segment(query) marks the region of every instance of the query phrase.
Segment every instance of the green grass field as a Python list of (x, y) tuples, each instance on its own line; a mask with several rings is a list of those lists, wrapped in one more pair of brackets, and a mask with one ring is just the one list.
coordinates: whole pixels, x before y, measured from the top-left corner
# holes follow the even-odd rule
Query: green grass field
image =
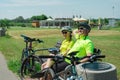
[[(54, 47), (54, 46), (57, 41), (61, 41), (62, 40), (62, 36), (60, 32), (60, 29), (48, 29), (32, 28), (17, 28), (16, 27), (8, 29), (7, 34), (8, 35), (4, 37), (0, 37), (0, 50), (4, 55), (7, 61), (7, 62), (9, 69), (13, 71), (14, 73), (18, 73), (18, 71), (20, 67), (20, 60), (22, 49), (23, 48), (25, 47), (25, 44), (23, 40), (20, 36), (22, 34), (28, 35), (30, 37), (38, 38), (44, 40), (44, 44), (38, 44), (36, 48), (40, 48), (44, 47), (46, 48), (50, 47)], [(105, 54), (106, 56), (106, 58), (102, 60), (106, 62), (108, 62), (114, 64), (117, 68), (117, 75), (120, 80), (120, 62), (119, 64), (120, 56), (120, 28), (111, 28), (113, 29), (105, 30), (97, 30), (93, 29), (90, 34), (90, 37), (91, 39), (94, 43), (95, 47), (100, 49), (102, 50), (102, 54)]]

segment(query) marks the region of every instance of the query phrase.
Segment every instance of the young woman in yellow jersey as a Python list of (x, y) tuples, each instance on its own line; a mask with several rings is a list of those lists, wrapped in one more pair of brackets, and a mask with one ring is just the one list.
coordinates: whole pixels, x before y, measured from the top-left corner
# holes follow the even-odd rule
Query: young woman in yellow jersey
[[(64, 39), (61, 44), (60, 49), (60, 55), (66, 56), (68, 52), (72, 47), (74, 43), (74, 40), (72, 38), (72, 30), (70, 26), (66, 26), (61, 29), (61, 33), (63, 34)], [(48, 59), (47, 61), (42, 64), (41, 68), (44, 69), (44, 68), (53, 67), (53, 69), (56, 68), (52, 65), (54, 65), (54, 61), (52, 59)], [(57, 70), (58, 72), (64, 70), (64, 68), (68, 65), (69, 65), (67, 62), (63, 61), (63, 62), (58, 63), (59, 70)], [(51, 54), (51, 55), (55, 56), (52, 54)]]

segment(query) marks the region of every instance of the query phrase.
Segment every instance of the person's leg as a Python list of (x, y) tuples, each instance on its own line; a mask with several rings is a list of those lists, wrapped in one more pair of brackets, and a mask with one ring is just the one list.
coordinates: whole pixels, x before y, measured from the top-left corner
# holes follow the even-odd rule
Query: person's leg
[(42, 69), (51, 67), (54, 63), (55, 62), (51, 59), (49, 59), (45, 62), (46, 63), (42, 65)]
[(45, 68), (43, 67), (46, 66), (47, 61), (45, 62), (41, 65), (41, 70)]
[[(54, 63), (53, 59), (52, 58), (48, 58), (46, 62), (46, 66), (45, 64), (44, 68), (48, 68), (52, 66)], [(48, 54), (51, 56), (56, 56), (53, 54)]]
[[(41, 68), (43, 71), (43, 69), (51, 67), (54, 63), (55, 62), (51, 59), (47, 59), (47, 61), (46, 62), (42, 64)], [(48, 75), (49, 80), (52, 80), (50, 75), (48, 73), (47, 77)], [(44, 77), (41, 77), (40, 80), (45, 80)]]
[[(53, 58), (48, 58), (46, 62), (45, 62), (41, 65), (41, 69), (47, 68), (51, 67), (54, 63), (55, 62), (51, 59)], [(54, 56), (54, 54), (49, 54), (50, 56)]]
[(71, 65), (69, 63), (65, 62), (61, 62), (57, 64), (57, 68), (55, 64), (52, 66), (53, 70), (56, 71), (57, 69), (57, 72), (63, 71), (66, 67), (66, 66)]

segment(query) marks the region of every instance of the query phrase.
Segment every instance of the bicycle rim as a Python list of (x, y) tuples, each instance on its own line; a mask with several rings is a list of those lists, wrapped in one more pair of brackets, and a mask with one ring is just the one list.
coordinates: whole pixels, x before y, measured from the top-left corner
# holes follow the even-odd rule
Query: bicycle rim
[(31, 80), (30, 76), (40, 71), (41, 69), (41, 64), (42, 64), (40, 59), (36, 56), (32, 56), (32, 55), (28, 57), (23, 61), (23, 63), (22, 64), (20, 74), (21, 72), (21, 79), (24, 80), (29, 79), (30, 78)]
[(72, 75), (72, 65), (68, 65), (65, 69), (65, 73), (64, 76), (65, 80)]

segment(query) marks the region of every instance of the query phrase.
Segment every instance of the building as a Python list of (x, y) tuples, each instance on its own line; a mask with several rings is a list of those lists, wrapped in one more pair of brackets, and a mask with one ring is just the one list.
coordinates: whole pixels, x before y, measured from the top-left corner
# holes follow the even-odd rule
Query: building
[(114, 27), (116, 22), (116, 19), (114, 18), (108, 18), (108, 20), (109, 24), (107, 25)]
[(57, 18), (53, 19), (49, 18), (46, 20), (41, 20), (40, 23), (40, 27), (43, 28), (60, 28), (64, 26), (73, 26), (74, 22), (80, 23), (81, 22), (87, 22), (87, 19), (81, 18)]
[(35, 20), (37, 21), (33, 21), (32, 24), (33, 27), (39, 27), (40, 25), (39, 21)]
[(52, 19), (48, 18), (47, 20), (41, 20), (40, 23), (40, 27), (45, 28), (49, 28), (47, 27), (52, 28), (57, 28), (55, 27), (60, 28), (64, 26), (73, 26), (73, 20), (69, 18), (70, 19), (60, 18)]

